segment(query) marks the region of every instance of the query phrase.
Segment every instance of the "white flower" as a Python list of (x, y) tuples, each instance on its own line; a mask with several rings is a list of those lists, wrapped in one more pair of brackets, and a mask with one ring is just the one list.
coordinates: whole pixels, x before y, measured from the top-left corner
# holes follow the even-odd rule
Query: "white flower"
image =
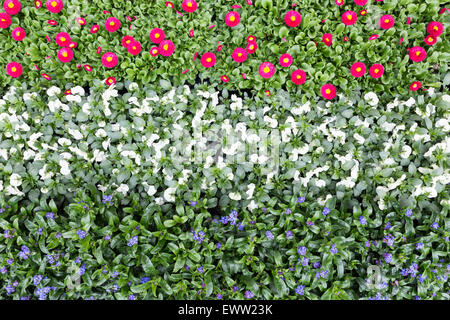
[(107, 135), (106, 131), (105, 130), (100, 128), (100, 130), (99, 128), (95, 134), (97, 137), (106, 137)]
[(70, 146), (72, 144), (71, 140), (70, 140), (66, 138), (60, 138), (59, 137), (58, 142), (61, 146)]
[(254, 200), (251, 200), (249, 204), (248, 203), (247, 208), (251, 211), (252, 211), (257, 208), (258, 208), (258, 207), (255, 202)]
[(229, 198), (233, 200), (237, 201), (241, 200), (241, 195), (238, 193), (231, 192), (230, 194), (229, 192)]
[(84, 88), (80, 86), (75, 86), (75, 87), (71, 89), (72, 96), (73, 95), (77, 95), (84, 96), (85, 92)]
[(8, 158), (8, 153), (7, 149), (0, 149), (0, 156), (1, 156), (7, 161), (9, 157)]
[(126, 194), (129, 190), (129, 189), (128, 185), (124, 184), (122, 184), (115, 190), (118, 192), (119, 192), (123, 193), (124, 197)]
[(167, 188), (164, 192), (164, 199), (169, 202), (175, 202), (175, 196), (176, 188), (170, 187), (172, 188)]
[(374, 106), (378, 104), (379, 100), (377, 96), (374, 92), (369, 92), (365, 94), (364, 99), (366, 100), (369, 105)]
[(150, 185), (147, 191), (147, 193), (149, 196), (153, 196), (157, 191), (157, 189), (152, 185)]
[(13, 173), (10, 177), (10, 185), (14, 187), (17, 187), (21, 185), (22, 184), (22, 180), (21, 176), (15, 173)]
[(61, 91), (59, 87), (53, 86), (48, 89), (47, 90), (47, 95), (51, 97), (57, 95), (61, 93)]
[(70, 172), (69, 163), (65, 160), (60, 160), (59, 163), (60, 167), (61, 165), (60, 173), (63, 175), (69, 175), (71, 171)]
[(402, 152), (400, 154), (401, 157), (405, 159), (407, 159), (410, 155), (412, 151), (412, 148), (408, 145), (404, 144), (402, 148)]

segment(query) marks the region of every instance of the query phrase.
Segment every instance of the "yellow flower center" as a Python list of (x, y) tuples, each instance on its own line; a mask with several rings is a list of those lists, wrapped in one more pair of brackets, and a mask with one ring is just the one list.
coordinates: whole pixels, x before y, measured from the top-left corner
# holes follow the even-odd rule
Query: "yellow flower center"
[(253, 50), (254, 48), (254, 46), (252, 44), (249, 48), (251, 49), (249, 50)]
[(190, 2), (188, 2), (187, 5), (188, 7), (192, 7), (192, 3)]
[(328, 42), (329, 42), (329, 38), (325, 38), (325, 41)]
[(3, 22), (7, 21), (6, 20), (2, 18), (1, 21)]
[(291, 21), (295, 21), (295, 19), (296, 21), (295, 16), (291, 16)]
[(437, 28), (439, 27), (435, 26), (434, 25), (433, 30), (437, 31), (439, 29)]
[(16, 34), (18, 36), (20, 36), (20, 32), (18, 30)]
[(110, 22), (110, 26), (114, 26), (116, 24), (114, 22)]
[(83, 20), (80, 19), (79, 22), (81, 25), (83, 22)]
[(159, 36), (159, 33), (157, 33), (153, 36), (155, 36), (155, 38), (159, 38), (160, 34)]
[(135, 50), (136, 50), (136, 46), (133, 46), (132, 49)]
[(168, 50), (168, 46), (166, 43), (163, 47), (164, 50)]
[(329, 89), (327, 89), (325, 90), (326, 94), (330, 94), (331, 92), (331, 90)]
[(130, 42), (130, 40), (127, 40), (126, 43), (129, 44)]
[(385, 23), (389, 23), (389, 19), (385, 19), (384, 21)]
[(374, 73), (378, 73), (379, 71), (379, 69), (375, 69), (374, 72)]
[(12, 67), (11, 70), (12, 72), (16, 72), (18, 70), (14, 67)]
[(297, 75), (296, 77), (298, 80), (301, 79), (301, 75)]
[(347, 17), (348, 20), (351, 20), (352, 19), (352, 15), (348, 14)]
[(417, 84), (413, 84), (413, 88), (416, 88), (417, 86)]
[(359, 68), (358, 66), (356, 69), (357, 72), (360, 72), (361, 70), (360, 66)]
[(67, 57), (68, 56), (67, 52), (63, 52), (62, 55), (63, 57)]
[(288, 63), (289, 61), (288, 57), (287, 59), (286, 57), (283, 61), (285, 62), (283, 63)]
[(112, 57), (107, 57), (106, 61), (107, 59), (107, 62), (111, 62), (113, 60)]
[(249, 40), (252, 41), (255, 39), (252, 37), (250, 37)]
[(52, 1), (54, 2), (51, 2), (52, 7), (56, 7), (57, 6), (57, 2), (56, 1)]
[(211, 58), (207, 58), (206, 60), (207, 62), (211, 62)]
[(232, 14), (229, 19), (231, 22), (235, 21), (235, 18)]
[(9, 8), (13, 8), (14, 6), (14, 5), (11, 1), (8, 5)]
[(60, 41), (63, 42), (67, 41), (66, 40), (65, 37), (60, 37)]
[(154, 50), (152, 52), (153, 54), (157, 54), (155, 53), (158, 51)]
[(242, 56), (242, 53), (239, 53), (237, 54), (239, 58), (240, 57)]
[(416, 56), (419, 56), (420, 55), (420, 51), (417, 51), (416, 54)]
[(266, 66), (266, 68), (265, 66), (263, 70), (264, 72), (265, 73), (269, 73), (270, 72), (270, 68)]

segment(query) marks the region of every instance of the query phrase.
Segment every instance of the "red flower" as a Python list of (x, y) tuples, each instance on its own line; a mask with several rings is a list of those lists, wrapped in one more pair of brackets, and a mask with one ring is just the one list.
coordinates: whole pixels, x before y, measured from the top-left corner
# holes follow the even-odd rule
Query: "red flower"
[(90, 65), (86, 64), (83, 66), (84, 68), (87, 72), (91, 72), (92, 71), (92, 67)]
[(169, 56), (173, 54), (175, 47), (172, 41), (168, 40), (164, 40), (160, 42), (158, 49), (159, 53), (163, 56)]
[(380, 18), (379, 22), (379, 26), (383, 29), (388, 29), (392, 27), (393, 27), (395, 22), (393, 17), (390, 15), (384, 15)]
[(228, 76), (224, 75), (222, 75), (221, 78), (222, 81), (225, 82), (229, 82), (229, 80)]
[(76, 19), (78, 23), (82, 26), (84, 26), (86, 24), (86, 20), (83, 18), (80, 17)]
[(127, 49), (130, 54), (135, 55), (139, 54), (141, 51), (141, 46), (140, 42), (133, 40), (129, 45)]
[(158, 47), (153, 47), (150, 49), (150, 53), (152, 57), (154, 57), (158, 55), (159, 53)]
[(5, 0), (3, 4), (3, 7), (6, 13), (10, 15), (14, 15), (20, 12), (21, 8), (21, 4), (19, 1), (15, 0)]
[(44, 73), (42, 74), (41, 74), (43, 78), (45, 78), (47, 80), (51, 80), (51, 77), (48, 75)]
[(371, 36), (370, 35), (369, 40), (374, 40), (378, 38), (380, 36), (376, 34), (375, 34)]
[(153, 43), (158, 44), (165, 39), (165, 34), (163, 30), (159, 28), (155, 28), (150, 31), (149, 36), (150, 38)]
[(46, 34), (46, 38), (49, 43), (51, 42), (51, 40), (49, 36), (47, 35)]
[(369, 0), (354, 0), (354, 3), (359, 6), (364, 6), (367, 2)]
[(348, 36), (345, 36), (343, 39), (344, 42), (348, 42), (349, 40)]
[(259, 67), (259, 72), (260, 76), (266, 79), (270, 78), (274, 75), (275, 69), (274, 65), (269, 62), (263, 62)]
[(214, 53), (210, 52), (205, 52), (201, 57), (201, 63), (205, 68), (209, 68), (215, 65), (216, 61), (216, 57)]
[(360, 15), (363, 16), (365, 16), (367, 14), (367, 10), (365, 9), (364, 9), (360, 11)]
[(429, 35), (426, 36), (424, 40), (426, 44), (430, 45), (434, 45), (437, 41), (437, 38), (434, 36), (429, 34)]
[(101, 53), (102, 49), (100, 46), (98, 47), (97, 48), (96, 53), (99, 54)]
[(384, 69), (383, 65), (379, 64), (375, 64), (371, 66), (369, 70), (369, 74), (374, 78), (380, 78), (384, 73)]
[(108, 77), (105, 81), (105, 85), (106, 83), (109, 87), (110, 86), (116, 83), (116, 81), (115, 77), (111, 76), (112, 77)]
[(192, 38), (194, 35), (194, 30), (192, 29), (190, 30), (189, 31), (189, 36)]
[(21, 41), (26, 37), (26, 33), (25, 30), (20, 27), (16, 27), (12, 32), (12, 37), (17, 41)]
[(301, 16), (299, 13), (293, 10), (290, 10), (285, 14), (284, 19), (285, 23), (290, 27), (297, 27), (301, 22), (302, 17)]
[(71, 89), (66, 90), (64, 91), (64, 95), (71, 95), (72, 94)]
[(53, 13), (59, 13), (63, 8), (63, 2), (60, 0), (47, 0), (46, 2), (46, 6), (49, 11)]
[(60, 61), (64, 63), (70, 62), (73, 58), (73, 52), (70, 48), (66, 47), (62, 47), (58, 52), (57, 56)]
[(410, 90), (412, 91), (416, 91), (420, 89), (421, 87), (421, 83), (420, 81), (417, 81), (413, 82), (410, 86)]
[(437, 37), (441, 35), (443, 31), (443, 27), (442, 23), (434, 21), (428, 24), (426, 29), (429, 34), (435, 37)]
[(35, 5), (35, 8), (38, 9), (42, 6), (42, 2), (40, 0), (36, 0), (34, 1)]
[(252, 54), (257, 50), (257, 46), (258, 47), (256, 42), (250, 42), (249, 44), (248, 42), (246, 49), (247, 53)]
[(63, 47), (68, 46), (71, 41), (71, 38), (69, 34), (65, 32), (61, 32), (56, 35), (56, 42), (59, 46)]
[(90, 33), (94, 34), (98, 32), (100, 28), (101, 27), (97, 24), (96, 24), (92, 26), (90, 30)]
[(303, 70), (299, 69), (298, 69), (294, 71), (293, 71), (291, 75), (291, 80), (294, 84), (299, 85), (303, 84), (306, 80), (306, 74)]
[(342, 22), (346, 25), (351, 25), (355, 24), (357, 20), (357, 16), (356, 12), (352, 11), (347, 11), (343, 13), (341, 17)]
[(364, 75), (366, 71), (366, 67), (364, 63), (360, 62), (357, 62), (352, 65), (350, 70), (351, 74), (355, 77), (360, 77)]
[(335, 0), (335, 4), (338, 6), (342, 6), (344, 4), (344, 0)]
[(47, 20), (48, 24), (55, 26), (58, 25), (58, 22), (54, 20), (48, 20), (48, 22)]
[(288, 67), (292, 64), (293, 60), (292, 56), (289, 54), (286, 53), (281, 55), (279, 61), (281, 66), (284, 67)]
[(19, 63), (15, 62), (11, 62), (6, 66), (6, 70), (9, 76), (16, 78), (22, 75), (22, 65)]
[(410, 25), (411, 23), (411, 17), (409, 16), (407, 20), (407, 24)]
[(239, 63), (243, 62), (247, 60), (247, 53), (245, 50), (245, 49), (239, 47), (235, 49), (234, 48), (232, 55), (233, 60)]
[(132, 36), (127, 35), (123, 37), (121, 41), (123, 47), (128, 48), (130, 44), (134, 39)]
[(250, 0), (246, 0), (247, 4), (251, 6), (252, 5), (253, 5), (252, 1)]
[(109, 17), (105, 22), (105, 26), (106, 30), (110, 32), (114, 32), (121, 28), (121, 23), (117, 18), (113, 17)]
[(4, 29), (8, 28), (11, 24), (11, 17), (6, 13), (2, 12), (1, 14), (0, 12), (0, 28)]
[(418, 46), (414, 46), (416, 47), (412, 47), (409, 51), (409, 55), (410, 59), (414, 62), (420, 62), (424, 60), (426, 58), (427, 54), (425, 50), (422, 47)]
[(322, 97), (328, 100), (329, 100), (333, 99), (336, 95), (336, 89), (334, 85), (330, 84), (326, 84), (321, 87), (321, 93)]
[(332, 45), (332, 34), (328, 33), (325, 33), (322, 38), (322, 41), (325, 45), (330, 46)]
[(225, 23), (230, 27), (234, 27), (238, 25), (240, 21), (240, 17), (239, 13), (234, 11), (231, 11), (227, 13), (225, 17)]
[(270, 96), (271, 92), (270, 94), (270, 90), (266, 90), (265, 92), (266, 96)]
[(190, 13), (196, 11), (197, 9), (197, 5), (196, 1), (192, 0), (185, 0), (182, 2), (182, 6), (183, 10)]
[(77, 47), (77, 42), (70, 42), (68, 46), (68, 47), (72, 49)]
[(247, 42), (255, 42), (256, 40), (256, 39), (253, 35), (249, 35), (247, 38)]
[(218, 47), (216, 49), (217, 52), (220, 52), (222, 50), (223, 46), (224, 45), (218, 45)]
[(198, 52), (195, 52), (193, 59), (195, 61), (198, 55)]
[(170, 8), (174, 8), (174, 6), (172, 2), (167, 1), (166, 4), (165, 2), (166, 7)]
[(102, 57), (101, 60), (103, 65), (107, 68), (112, 68), (116, 66), (118, 62), (118, 58), (117, 57), (114, 53), (110, 52), (106, 52)]

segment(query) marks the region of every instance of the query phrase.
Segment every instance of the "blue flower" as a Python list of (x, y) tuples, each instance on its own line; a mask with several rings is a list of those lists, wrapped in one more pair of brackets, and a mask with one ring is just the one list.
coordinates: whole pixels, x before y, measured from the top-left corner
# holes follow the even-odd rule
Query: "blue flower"
[(239, 290), (239, 287), (237, 286), (233, 286), (233, 292), (235, 292)]
[(221, 223), (226, 224), (228, 223), (228, 218), (226, 216), (222, 216), (220, 220)]
[(287, 208), (285, 212), (287, 215), (291, 214), (292, 212), (290, 208)]
[(330, 213), (331, 210), (327, 207), (325, 207), (322, 212), (323, 215), (326, 216)]
[(288, 231), (290, 230), (286, 231), (286, 238), (289, 238), (293, 236), (293, 235), (292, 231)]
[(52, 212), (47, 212), (46, 214), (46, 218), (49, 219), (53, 220), (54, 218), (54, 213)]
[(309, 258), (304, 258), (301, 262), (302, 266), (307, 266), (309, 262)]
[(300, 285), (296, 287), (295, 292), (300, 295), (304, 295), (304, 290), (305, 286), (304, 285)]
[(107, 196), (103, 196), (102, 203), (106, 204), (106, 202), (111, 202), (113, 197), (112, 195), (105, 195)]
[(385, 253), (384, 256), (384, 258), (387, 263), (390, 263), (392, 260), (392, 254), (390, 253)]
[(246, 297), (244, 298), (250, 299), (254, 297), (254, 294), (250, 291), (245, 291), (244, 296)]
[(84, 263), (80, 268), (79, 273), (79, 275), (82, 275), (80, 276), (84, 275), (86, 267)]
[(197, 205), (197, 201), (192, 201), (191, 199), (190, 204), (191, 205), (189, 206), (194, 207)]
[(137, 244), (138, 242), (138, 236), (133, 236), (128, 242), (128, 246), (130, 247)]
[(321, 262), (314, 262), (313, 265), (314, 268), (319, 268), (321, 264), (319, 263)]
[(421, 242), (416, 244), (416, 249), (419, 250), (424, 248), (424, 243)]
[(434, 222), (431, 226), (432, 228), (436, 230), (437, 228), (438, 230), (439, 226), (437, 222)]
[(383, 242), (387, 244), (390, 247), (394, 244), (395, 240), (395, 238), (390, 234), (388, 234), (388, 235), (384, 237)]
[(128, 300), (136, 300), (137, 299), (136, 296), (137, 295), (131, 294), (128, 298)]
[(112, 278), (116, 278), (119, 274), (119, 272), (118, 271), (114, 271), (112, 277)]
[(216, 248), (219, 249), (220, 249), (222, 245), (221, 244), (220, 242), (216, 244)]
[(218, 293), (217, 296), (216, 294), (217, 299), (222, 299), (223, 296), (222, 295)]
[(367, 240), (365, 243), (365, 244), (366, 247), (370, 247), (371, 243), (370, 245), (370, 240)]
[(39, 284), (44, 277), (43, 275), (37, 275), (33, 277), (33, 283), (36, 287)]
[(150, 278), (148, 277), (143, 277), (140, 279), (140, 283), (143, 284), (144, 284), (150, 281)]
[(21, 250), (24, 254), (28, 255), (30, 254), (30, 250), (27, 246), (23, 245), (21, 248)]
[(7, 269), (6, 266), (2, 266), (4, 267), (0, 268), (0, 273), (4, 274), (7, 273)]
[(297, 200), (298, 203), (303, 203), (305, 201), (305, 197), (298, 197)]
[(109, 241), (111, 238), (111, 236), (109, 235), (105, 235), (104, 238), (105, 241)]
[(245, 225), (239, 222), (238, 225), (238, 229), (242, 231), (244, 229)]
[(405, 214), (408, 218), (409, 217), (411, 216), (413, 212), (412, 209), (407, 209)]
[(81, 263), (81, 259), (82, 258), (78, 257), (74, 260), (76, 264), (77, 264)]
[(199, 266), (197, 269), (197, 270), (201, 275), (204, 271), (204, 270), (203, 266)]
[(297, 251), (298, 253), (298, 254), (302, 255), (302, 256), (306, 254), (307, 250), (307, 248), (302, 246), (299, 246)]
[(84, 239), (87, 235), (87, 233), (83, 230), (79, 229), (77, 232), (77, 236), (78, 235), (80, 239)]
[(391, 223), (389, 222), (388, 221), (384, 229), (387, 230), (391, 228)]
[(361, 217), (360, 215), (359, 220), (362, 225), (364, 225), (368, 222), (366, 220), (362, 215)]
[(338, 253), (338, 250), (335, 244), (332, 244), (330, 250), (331, 253), (336, 254)]
[(266, 231), (266, 233), (265, 233), (267, 238), (270, 240), (274, 239), (274, 236), (271, 231)]

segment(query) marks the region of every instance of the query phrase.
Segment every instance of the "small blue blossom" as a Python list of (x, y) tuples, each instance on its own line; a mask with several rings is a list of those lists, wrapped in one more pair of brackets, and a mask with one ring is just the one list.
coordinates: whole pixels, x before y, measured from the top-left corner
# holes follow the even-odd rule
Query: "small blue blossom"
[(74, 261), (75, 261), (76, 265), (77, 264), (81, 263), (81, 258), (80, 257), (76, 257)]
[(15, 292), (15, 289), (12, 285), (8, 284), (5, 288), (8, 295), (9, 295)]
[(46, 218), (49, 219), (54, 220), (54, 213), (52, 212), (47, 212), (46, 214)]
[(222, 295), (218, 293), (217, 296), (216, 294), (217, 299), (221, 299), (224, 297)]
[(295, 292), (300, 295), (304, 295), (304, 291), (305, 287), (304, 285), (300, 285), (296, 287)]
[(314, 262), (313, 265), (314, 268), (319, 268), (321, 264), (319, 263), (321, 262)]
[(80, 239), (84, 239), (87, 235), (87, 233), (83, 230), (79, 229), (77, 232), (77, 236), (78, 235)]
[(327, 207), (325, 207), (322, 212), (322, 213), (325, 217), (329, 214), (331, 210)]
[(37, 275), (33, 277), (33, 284), (36, 286), (41, 282), (44, 277), (43, 275)]
[(420, 242), (416, 244), (416, 249), (419, 250), (424, 248), (424, 243)]
[(216, 248), (219, 249), (220, 249), (222, 245), (221, 244), (219, 241), (216, 245)]
[(338, 250), (335, 244), (332, 244), (330, 250), (331, 253), (336, 254), (338, 253)]
[(197, 205), (197, 201), (195, 201), (191, 200), (190, 202), (190, 206), (193, 207), (195, 207)]
[(302, 203), (306, 201), (304, 200), (307, 198), (303, 197), (298, 197), (297, 200), (298, 203)]
[(244, 298), (250, 299), (254, 297), (254, 294), (250, 291), (245, 291), (244, 296), (246, 297)]
[(265, 236), (266, 234), (266, 237), (270, 240), (274, 239), (274, 236), (271, 231), (266, 231)]
[(365, 243), (365, 244), (366, 247), (370, 247), (371, 243), (370, 245), (370, 240), (367, 240)]
[(285, 214), (289, 215), (289, 214), (293, 213), (292, 212), (290, 208), (287, 208), (285, 212)]
[(301, 262), (302, 266), (307, 266), (309, 262), (309, 258), (303, 258), (303, 260)]
[(203, 266), (199, 266), (197, 269), (197, 270), (201, 275), (204, 271), (204, 270)]
[(3, 274), (7, 273), (7, 269), (6, 266), (2, 266), (4, 267), (0, 268), (0, 273)]
[(107, 196), (103, 196), (102, 203), (105, 204), (108, 202), (111, 202), (113, 197), (112, 195), (105, 195)]
[(115, 278), (119, 276), (119, 272), (118, 271), (114, 271), (112, 277), (113, 278)]
[(407, 209), (405, 213), (406, 216), (409, 217), (413, 214), (413, 213), (412, 209)]
[(137, 299), (136, 295), (132, 294), (128, 297), (128, 300), (136, 300)]
[(228, 223), (228, 218), (226, 216), (222, 216), (220, 220), (221, 223), (226, 224)]
[(79, 275), (81, 275), (81, 276), (85, 274), (85, 270), (86, 268), (85, 264), (81, 264), (83, 265), (81, 266), (79, 271)]
[(109, 235), (105, 235), (104, 238), (105, 241), (109, 241), (111, 238), (111, 236)]
[(138, 242), (138, 236), (133, 236), (128, 242), (128, 246), (130, 247), (137, 244)]
[(387, 223), (384, 229), (387, 230), (391, 228), (392, 227), (390, 222), (387, 222)]
[(239, 290), (239, 287), (237, 286), (233, 286), (233, 292), (235, 292)]
[(436, 230), (437, 228), (438, 230), (439, 226), (437, 222), (434, 222), (431, 226), (432, 228)]
[(361, 217), (360, 215), (359, 220), (362, 225), (364, 225), (368, 222), (366, 220), (362, 215)]
[(298, 253), (298, 254), (302, 255), (302, 256), (306, 254), (307, 250), (307, 248), (303, 246), (299, 246), (297, 251)]
[(150, 278), (148, 277), (142, 277), (140, 280), (140, 284), (144, 284), (150, 281)]
[(385, 253), (384, 256), (384, 258), (387, 263), (390, 263), (392, 260), (392, 254), (390, 253)]
[(288, 231), (290, 230), (286, 231), (286, 238), (289, 238), (293, 236), (293, 235), (292, 231)]

